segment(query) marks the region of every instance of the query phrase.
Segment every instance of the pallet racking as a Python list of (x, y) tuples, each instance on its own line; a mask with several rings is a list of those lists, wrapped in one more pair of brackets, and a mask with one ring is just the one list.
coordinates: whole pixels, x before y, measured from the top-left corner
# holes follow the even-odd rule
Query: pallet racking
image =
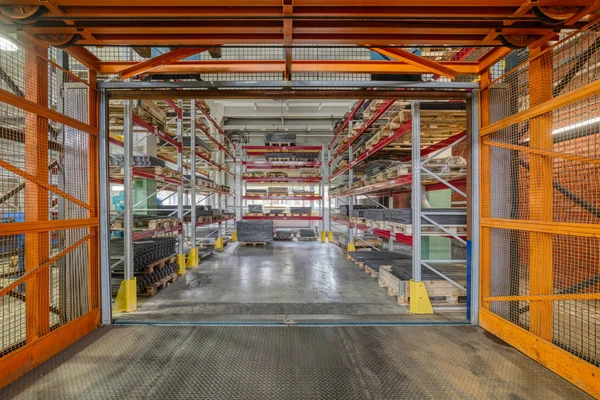
[[(111, 269), (124, 264), (123, 282), (130, 282), (134, 279), (133, 268), (133, 243), (139, 240), (161, 236), (178, 236), (177, 262), (179, 274), (184, 274), (186, 267), (198, 266), (198, 241), (196, 229), (203, 226), (215, 226), (218, 233), (216, 248), (222, 248), (223, 224), (234, 220), (233, 214), (222, 214), (216, 217), (197, 217), (196, 205), (214, 199), (214, 203), (219, 210), (224, 209), (228, 197), (234, 194), (225, 184), (224, 173), (236, 178), (227, 166), (226, 153), (235, 160), (225, 141), (226, 137), (218, 122), (211, 116), (207, 107), (198, 101), (168, 100), (151, 106), (163, 110), (168, 117), (160, 124), (152, 119), (133, 114), (133, 101), (127, 100), (122, 103), (122, 120), (116, 120), (110, 130), (109, 143), (123, 149), (124, 164), (109, 171), (109, 184), (123, 184), (124, 205), (122, 210), (113, 210), (111, 221), (123, 215), (123, 224), (111, 231), (122, 231), (124, 240), (132, 245), (124, 247), (123, 258), (112, 264)], [(139, 207), (146, 201), (157, 196), (161, 192), (169, 193), (163, 200), (177, 196), (176, 207), (169, 215), (178, 221), (177, 225), (140, 230), (133, 230), (134, 211), (151, 213), (164, 210)], [(167, 167), (133, 167), (134, 145), (144, 142), (148, 145), (151, 141), (158, 157), (167, 163)], [(135, 291), (121, 294), (120, 289), (116, 304), (116, 311), (134, 311), (136, 302)], [(143, 197), (134, 204), (133, 195), (133, 182), (140, 179), (156, 182), (156, 189), (147, 191)], [(213, 126), (215, 134), (196, 118), (196, 109), (200, 109), (202, 114)], [(198, 149), (196, 145), (197, 140), (213, 141), (212, 154), (205, 148)], [(192, 205), (189, 210), (184, 211), (184, 195)], [(134, 129), (145, 136), (135, 141)], [(190, 136), (189, 144), (185, 143), (184, 136)], [(185, 259), (186, 248), (190, 249), (189, 256)], [(214, 182), (206, 180), (212, 174)]]
[[(240, 171), (242, 184), (239, 189), (244, 191), (240, 195), (243, 202), (239, 209), (237, 219), (286, 221), (319, 221), (319, 228), (321, 232), (325, 233), (323, 216), (324, 210), (324, 185), (322, 156), (324, 152), (324, 146), (267, 146), (243, 145), (241, 167)], [(318, 204), (318, 215), (246, 215), (247, 202), (253, 200), (272, 200), (309, 202), (312, 210)], [(265, 195), (253, 195), (247, 194), (248, 185), (275, 185), (279, 187), (308, 187), (313, 189), (313, 193), (309, 195), (296, 195), (288, 193), (284, 195), (273, 195), (269, 193)], [(248, 159), (252, 157), (263, 157), (268, 153), (300, 153), (298, 152), (318, 153), (315, 160), (271, 161)], [(300, 176), (294, 171), (301, 168), (319, 169), (319, 176)], [(285, 171), (284, 176), (247, 176), (249, 171), (262, 173), (264, 171), (270, 172)], [(318, 192), (314, 193), (314, 188), (318, 188)]]

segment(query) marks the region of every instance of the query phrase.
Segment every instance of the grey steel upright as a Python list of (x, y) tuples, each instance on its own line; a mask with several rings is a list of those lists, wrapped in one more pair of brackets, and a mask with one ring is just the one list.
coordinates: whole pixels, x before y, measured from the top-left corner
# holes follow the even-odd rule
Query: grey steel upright
[(190, 159), (191, 169), (190, 173), (191, 183), (190, 195), (191, 199), (190, 203), (191, 205), (191, 222), (190, 226), (191, 232), (191, 248), (196, 248), (196, 226), (197, 222), (196, 203), (197, 199), (196, 198), (196, 128), (195, 124), (196, 116), (195, 99), (191, 99), (191, 105), (190, 116), (191, 120), (190, 129), (191, 146), (190, 151)]
[(412, 195), (411, 199), (412, 217), (412, 238), (413, 242), (412, 249), (412, 280), (416, 282), (421, 282), (421, 174), (420, 151), (420, 101), (413, 101), (411, 105), (412, 119)]

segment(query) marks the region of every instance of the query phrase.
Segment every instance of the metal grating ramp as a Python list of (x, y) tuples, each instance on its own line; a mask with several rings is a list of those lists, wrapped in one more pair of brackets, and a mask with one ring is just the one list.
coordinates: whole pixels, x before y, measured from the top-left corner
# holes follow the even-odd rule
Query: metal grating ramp
[(480, 329), (469, 326), (382, 327), (172, 327), (128, 326), (99, 329), (0, 392), (1, 399), (223, 399), (452, 399), (545, 399), (554, 398), (587, 399), (586, 394), (505, 344), (492, 338)]

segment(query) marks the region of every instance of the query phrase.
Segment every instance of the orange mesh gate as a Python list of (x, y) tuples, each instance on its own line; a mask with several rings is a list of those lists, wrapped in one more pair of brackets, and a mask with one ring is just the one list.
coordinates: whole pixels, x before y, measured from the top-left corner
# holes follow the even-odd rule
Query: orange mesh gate
[(539, 47), (529, 50), (529, 60), (491, 82), (488, 75), (482, 76), (481, 109), (481, 290), (480, 325), (593, 395), (600, 396), (600, 212), (600, 36), (600, 25), (595, 23), (564, 38), (550, 48)]
[(69, 58), (68, 70), (53, 60), (58, 51), (33, 43), (21, 44), (14, 36), (2, 37), (0, 56), (0, 215), (2, 219), (0, 225), (0, 388), (71, 344), (99, 325), (98, 189), (97, 98), (94, 73)]

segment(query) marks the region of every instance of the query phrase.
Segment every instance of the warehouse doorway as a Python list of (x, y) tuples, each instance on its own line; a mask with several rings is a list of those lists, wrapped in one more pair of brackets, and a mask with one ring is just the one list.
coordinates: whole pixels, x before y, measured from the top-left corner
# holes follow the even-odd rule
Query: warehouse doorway
[[(171, 93), (156, 83), (156, 90), (134, 88), (136, 83), (106, 83), (101, 89), (109, 146), (107, 172), (112, 211), (110, 253), (111, 301), (113, 312), (104, 319), (116, 323), (265, 323), (269, 324), (362, 323), (469, 323), (473, 298), (468, 280), (467, 245), (471, 215), (470, 152), (473, 83), (449, 85), (443, 90), (412, 90), (402, 93), (384, 86), (374, 95), (363, 89), (336, 91), (275, 91), (190, 89)], [(340, 123), (311, 136), (312, 127), (304, 127), (304, 135), (290, 134), (289, 127), (277, 126), (265, 135), (266, 128), (242, 121), (244, 99), (265, 116), (270, 103), (282, 110), (298, 107), (335, 107), (327, 101), (343, 103), (347, 112), (339, 116)], [(136, 278), (137, 305), (129, 310), (121, 308), (119, 292), (128, 276)], [(414, 277), (431, 293), (424, 309), (411, 309), (410, 280)], [(155, 178), (156, 184), (135, 194), (135, 178)], [(421, 227), (412, 227), (411, 203), (418, 200)], [(246, 127), (229, 136), (230, 126), (221, 121), (238, 118), (234, 123)], [(136, 244), (132, 255), (123, 246), (128, 234)], [(421, 249), (417, 267), (413, 266), (415, 240)], [(226, 114), (229, 104), (238, 104), (238, 115), (219, 115)], [(121, 160), (131, 157), (133, 168), (127, 173)], [(411, 183), (415, 175), (421, 182), (415, 195)], [(122, 186), (131, 185), (131, 197), (119, 192)], [(129, 273), (124, 266), (126, 257), (133, 257)], [(185, 273), (181, 264), (176, 254), (185, 254)], [(418, 152), (412, 152), (414, 138), (419, 137)], [(163, 190), (156, 203), (147, 202)], [(124, 173), (133, 177), (128, 183), (123, 180)], [(146, 157), (138, 151), (150, 149)], [(416, 153), (420, 162), (411, 162)], [(148, 216), (136, 215), (138, 209)], [(417, 130), (412, 121), (420, 121)], [(194, 172), (188, 166), (199, 166)]]

